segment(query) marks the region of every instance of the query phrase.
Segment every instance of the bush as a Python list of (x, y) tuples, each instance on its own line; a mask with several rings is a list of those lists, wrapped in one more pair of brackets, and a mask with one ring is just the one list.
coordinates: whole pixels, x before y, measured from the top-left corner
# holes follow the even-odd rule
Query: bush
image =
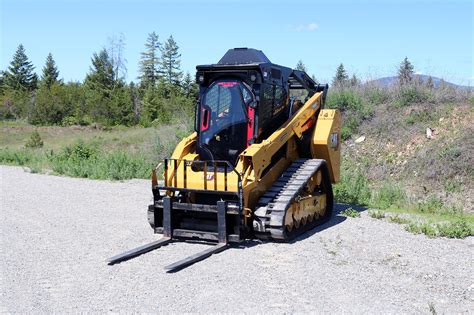
[(465, 220), (461, 219), (456, 221), (445, 223), (431, 224), (426, 222), (422, 223), (411, 223), (406, 226), (406, 230), (413, 233), (418, 234), (424, 234), (430, 237), (438, 237), (459, 238), (463, 238), (474, 235), (473, 229)]
[(429, 100), (429, 95), (427, 92), (413, 84), (413, 85), (404, 86), (400, 88), (399, 94), (396, 100), (395, 99), (395, 104), (399, 107), (403, 107), (411, 105), (417, 103), (421, 103), (425, 102)]
[(43, 147), (44, 144), (42, 138), (41, 140), (40, 134), (36, 131), (34, 131), (31, 135), (29, 140), (25, 143), (25, 147), (28, 148), (39, 148)]
[(23, 166), (33, 160), (33, 155), (31, 151), (23, 149), (24, 150), (17, 150), (6, 148), (0, 148), (0, 163), (5, 164), (7, 164)]
[(96, 179), (110, 179), (119, 180), (135, 178), (149, 178), (152, 166), (142, 155), (137, 155), (124, 152), (115, 151), (106, 153), (98, 151), (97, 148), (89, 144), (80, 141), (75, 144), (67, 147), (57, 154), (52, 153), (48, 156), (53, 170), (60, 174), (77, 177), (82, 177)]
[(341, 110), (343, 115), (342, 134), (342, 139), (345, 140), (355, 133), (364, 119), (369, 119), (373, 114), (373, 106), (365, 101), (359, 91), (352, 89), (337, 89), (329, 94), (326, 103), (326, 108), (335, 108)]
[(368, 204), (370, 197), (370, 192), (367, 179), (360, 171), (356, 170), (343, 170), (341, 182), (334, 186), (334, 193), (336, 201), (349, 204), (366, 205)]
[(453, 222), (451, 222), (444, 224), (438, 224), (437, 227), (439, 232), (439, 236), (451, 238), (463, 238), (474, 235), (474, 231), (473, 230), (468, 224), (466, 221), (461, 219)]
[(372, 207), (380, 209), (387, 209), (392, 207), (396, 207), (401, 208), (407, 205), (407, 196), (405, 191), (401, 187), (394, 183), (384, 183), (382, 187), (381, 187), (372, 194), (370, 205)]

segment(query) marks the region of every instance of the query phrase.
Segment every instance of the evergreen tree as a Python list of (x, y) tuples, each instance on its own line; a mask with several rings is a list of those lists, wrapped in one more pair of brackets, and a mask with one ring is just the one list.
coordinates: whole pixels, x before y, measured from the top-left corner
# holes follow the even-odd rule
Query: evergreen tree
[(352, 77), (350, 80), (350, 85), (353, 87), (355, 87), (359, 85), (360, 83), (360, 81), (354, 73)]
[(94, 53), (92, 59), (92, 65), (89, 72), (86, 77), (85, 82), (86, 101), (89, 113), (95, 121), (102, 121), (107, 123), (111, 122), (113, 114), (112, 105), (112, 99), (115, 86), (115, 75), (113, 69), (113, 65), (106, 49), (102, 49), (99, 53)]
[(431, 75), (430, 75), (427, 80), (426, 85), (429, 89), (433, 89), (434, 87), (433, 79)]
[(407, 57), (405, 57), (403, 61), (401, 63), (398, 72), (398, 78), (400, 85), (405, 85), (411, 82), (412, 81), (414, 72), (414, 68), (410, 61), (409, 61)]
[(2, 70), (0, 70), (0, 95), (3, 95), (4, 94), (5, 76), (5, 72)]
[(344, 67), (342, 63), (337, 67), (336, 73), (333, 79), (333, 85), (336, 86), (344, 86), (346, 83), (348, 79), (348, 76)]
[(296, 65), (296, 68), (295, 69), (300, 71), (307, 72), (307, 69), (305, 65), (302, 61), (303, 60), (299, 60)]
[(15, 53), (8, 69), (5, 76), (5, 82), (7, 86), (17, 91), (32, 91), (36, 89), (37, 85), (37, 76), (34, 72), (34, 66), (28, 59), (25, 52), (24, 46), (20, 44), (17, 49)]
[(141, 82), (142, 87), (146, 88), (150, 85), (155, 86), (160, 77), (159, 69), (160, 61), (158, 51), (160, 48), (159, 37), (155, 32), (151, 32), (148, 36), (145, 46), (146, 50), (141, 53), (141, 59), (139, 63), (140, 69), (140, 74), (139, 78)]
[(105, 96), (110, 96), (112, 91), (115, 86), (115, 74), (113, 68), (113, 64), (111, 59), (106, 49), (102, 49), (99, 53), (94, 53), (92, 59), (92, 66), (89, 73), (87, 75), (85, 81), (86, 86), (87, 86), (93, 90), (100, 92)]
[(65, 117), (72, 115), (74, 109), (71, 101), (66, 93), (67, 91), (64, 86), (56, 82), (49, 86), (46, 84), (40, 84), (35, 100), (35, 103), (29, 116), (28, 121), (33, 124), (61, 124)]
[(50, 89), (52, 85), (59, 82), (58, 80), (59, 72), (56, 66), (55, 62), (51, 53), (49, 53), (46, 59), (46, 61), (45, 65), (43, 69), (43, 73), (41, 79), (42, 83), (49, 89)]
[(183, 93), (185, 97), (187, 97), (196, 98), (198, 90), (198, 86), (197, 85), (192, 77), (189, 72), (186, 72), (186, 75), (185, 75), (182, 83)]
[(182, 71), (180, 69), (180, 59), (181, 55), (179, 52), (179, 48), (172, 35), (171, 35), (160, 49), (162, 54), (161, 57), (161, 65), (160, 69), (164, 79), (167, 84), (171, 84), (177, 86), (179, 86), (182, 75)]

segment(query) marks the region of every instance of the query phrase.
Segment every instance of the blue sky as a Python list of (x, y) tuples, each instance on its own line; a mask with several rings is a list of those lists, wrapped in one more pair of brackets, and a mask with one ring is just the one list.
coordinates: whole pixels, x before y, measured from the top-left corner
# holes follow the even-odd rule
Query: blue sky
[(440, 77), (459, 84), (474, 85), (473, 47), (473, 4), (470, 0), (438, 1), (404, 0), (398, 1), (299, 1), (215, 0), (197, 1), (178, 0), (172, 1), (90, 0), (0, 0), (1, 22), (0, 44), (1, 54), (0, 69), (5, 70), (20, 42), (25, 46), (27, 54), (39, 74), (48, 53), (52, 52), (64, 80), (82, 81), (89, 70), (92, 54), (107, 45), (108, 38), (123, 33), (126, 42), (125, 55), (128, 70), (127, 81), (136, 80), (140, 55), (148, 33), (155, 31), (162, 41), (172, 34), (180, 47), (183, 70), (193, 73), (197, 64), (216, 63), (229, 47), (250, 47), (263, 50), (272, 62), (294, 67), (299, 59), (303, 60), (310, 72), (321, 81), (330, 81), (338, 64), (343, 62), (348, 72), (367, 79), (395, 75), (398, 64), (406, 55), (414, 65), (416, 71)]

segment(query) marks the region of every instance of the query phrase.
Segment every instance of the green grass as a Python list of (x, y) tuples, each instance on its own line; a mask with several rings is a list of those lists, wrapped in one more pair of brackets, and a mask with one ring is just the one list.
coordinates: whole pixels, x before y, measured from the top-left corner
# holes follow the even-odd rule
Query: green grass
[(410, 223), (406, 226), (406, 230), (413, 233), (418, 234), (424, 234), (430, 237), (436, 237), (459, 238), (464, 238), (470, 236), (474, 236), (474, 227), (470, 225), (464, 220), (461, 219), (456, 221), (450, 222), (441, 223), (421, 222), (414, 222)]
[(360, 213), (356, 210), (351, 207), (348, 208), (344, 210), (340, 213), (342, 216), (354, 218), (360, 217)]
[(370, 217), (377, 219), (381, 219), (385, 218), (386, 215), (385, 212), (377, 210), (369, 210), (368, 214), (369, 214)]
[[(50, 127), (34, 127), (20, 123), (16, 124), (6, 122), (0, 125), (0, 163), (4, 164), (24, 166), (28, 167), (34, 172), (52, 171), (56, 174), (78, 177), (119, 180), (134, 178), (150, 178), (151, 169), (162, 159), (170, 156), (176, 145), (181, 138), (191, 133), (189, 125), (183, 124), (178, 124), (147, 128), (135, 127), (129, 128), (121, 126), (104, 129), (92, 126), (86, 127), (77, 126), (67, 127), (54, 126)], [(43, 141), (43, 146), (38, 144)]]

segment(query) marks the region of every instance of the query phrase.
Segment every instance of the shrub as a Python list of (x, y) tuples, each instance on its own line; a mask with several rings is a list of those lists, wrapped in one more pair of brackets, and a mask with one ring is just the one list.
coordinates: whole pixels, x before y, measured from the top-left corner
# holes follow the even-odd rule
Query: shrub
[(385, 212), (376, 210), (370, 210), (368, 213), (370, 217), (377, 219), (381, 219), (385, 218)]
[(399, 94), (395, 102), (395, 104), (399, 107), (403, 107), (411, 105), (417, 103), (422, 103), (428, 101), (429, 97), (428, 93), (426, 92), (422, 89), (413, 84), (412, 85), (404, 86), (400, 88)]
[(405, 228), (407, 231), (416, 234), (424, 234), (428, 236), (429, 237), (436, 237), (438, 234), (436, 228), (431, 225), (432, 224), (426, 223), (413, 223), (415, 222), (408, 224)]
[(370, 192), (367, 179), (360, 171), (356, 170), (343, 170), (342, 178), (340, 183), (334, 186), (334, 191), (335, 199), (339, 202), (351, 204), (363, 205), (367, 205), (369, 201), (370, 196)]
[(23, 149), (24, 150), (17, 150), (6, 148), (0, 148), (0, 163), (5, 164), (9, 164), (23, 166), (27, 164), (29, 162), (33, 160), (33, 155), (31, 151)]
[(43, 147), (44, 144), (42, 139), (41, 138), (40, 134), (36, 131), (34, 131), (31, 135), (28, 141), (25, 143), (25, 147), (28, 148), (39, 148)]
[(391, 207), (396, 207), (400, 208), (406, 206), (407, 202), (407, 196), (405, 191), (398, 185), (394, 183), (384, 183), (383, 186), (373, 193), (371, 199), (370, 206), (375, 208), (382, 209), (387, 209)]
[(453, 222), (451, 222), (444, 224), (439, 224), (437, 225), (439, 233), (439, 236), (451, 238), (464, 238), (468, 236), (473, 236), (474, 232), (472, 228), (470, 227), (466, 221), (461, 219)]
[(463, 238), (474, 235), (474, 231), (465, 220), (461, 219), (456, 221), (445, 223), (431, 224), (426, 222), (422, 223), (412, 223), (406, 226), (406, 230), (413, 233), (418, 234), (422, 233), (430, 237), (436, 237), (438, 236), (452, 238)]
[(119, 151), (105, 152), (99, 152), (95, 146), (80, 141), (75, 144), (67, 147), (57, 154), (53, 152), (48, 155), (52, 168), (57, 173), (70, 176), (97, 179), (110, 179), (119, 180), (135, 178), (147, 178), (149, 177), (152, 166), (143, 156)]

